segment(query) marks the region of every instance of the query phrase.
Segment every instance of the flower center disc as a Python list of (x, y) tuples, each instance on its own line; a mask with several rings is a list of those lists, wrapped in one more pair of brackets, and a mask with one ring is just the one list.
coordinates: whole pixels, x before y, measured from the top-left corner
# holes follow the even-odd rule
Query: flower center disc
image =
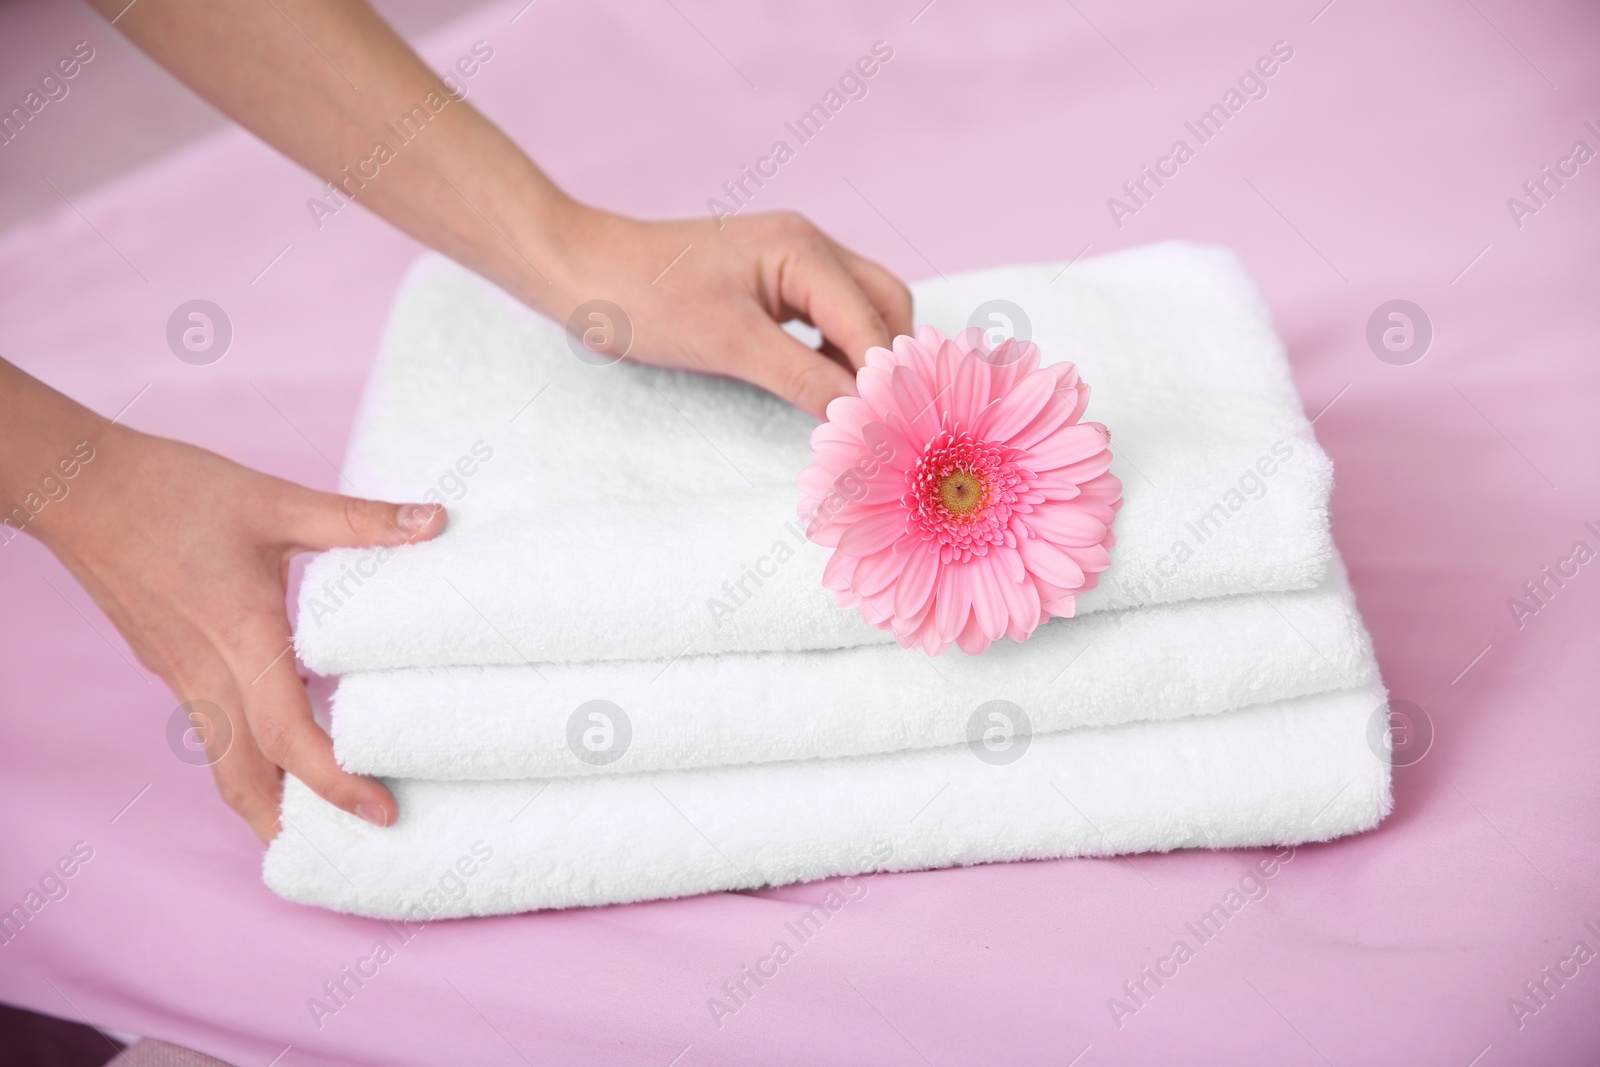
[(982, 506), (986, 495), (984, 483), (976, 473), (958, 469), (945, 476), (939, 483), (938, 492), (942, 505), (952, 516), (959, 517), (967, 516)]

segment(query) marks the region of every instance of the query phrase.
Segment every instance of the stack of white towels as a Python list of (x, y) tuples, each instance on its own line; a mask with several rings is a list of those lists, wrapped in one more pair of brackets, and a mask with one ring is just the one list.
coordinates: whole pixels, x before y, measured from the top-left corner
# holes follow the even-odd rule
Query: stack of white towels
[(420, 260), (403, 283), (351, 447), (345, 491), (378, 498), (446, 502), (451, 526), (435, 541), (394, 550), (336, 550), (311, 562), (301, 589), (297, 650), (312, 670), (342, 676), (331, 706), (336, 756), (348, 770), (385, 777), (401, 805), (398, 825), (377, 829), (287, 782), (283, 831), (265, 857), (266, 883), (286, 898), (376, 917), (438, 918), (633, 901), (889, 870), (1198, 847), (1218, 848), (1321, 841), (1373, 827), (1391, 808), (1385, 692), (1329, 533), (1331, 467), (1303, 413), (1265, 303), (1237, 258), (1226, 250), (1171, 242), (1076, 263), (990, 269), (915, 286), (917, 320), (953, 334), (1004, 301), (1012, 329), (1038, 343), (1047, 362), (1074, 360), (1094, 391), (1089, 417), (1109, 425), (1125, 497), (1110, 568), (1073, 617), (1046, 623), (1028, 643), (928, 659), (836, 607), (820, 581), (827, 550), (806, 542), (795, 513), (812, 420), (739, 382), (579, 357), (563, 330), (442, 257)]

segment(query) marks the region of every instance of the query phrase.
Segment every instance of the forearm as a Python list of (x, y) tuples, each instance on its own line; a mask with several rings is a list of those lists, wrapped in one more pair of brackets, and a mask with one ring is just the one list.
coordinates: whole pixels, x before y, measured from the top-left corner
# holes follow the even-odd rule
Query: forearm
[(64, 506), (115, 429), (110, 421), (44, 385), (0, 358), (0, 523), (0, 544), (10, 540), (21, 530), (51, 543), (51, 534), (59, 529)]
[[(337, 197), (355, 200), (423, 242), (455, 258), (532, 305), (551, 310), (560, 303), (550, 279), (562, 272), (562, 228), (580, 211), (515, 144), (464, 100), (453, 98), (442, 82), (365, 3), (354, 0), (141, 0), (118, 18), (117, 28), (202, 97), (281, 152), (334, 185)], [(127, 0), (89, 0), (108, 19), (125, 10)]]

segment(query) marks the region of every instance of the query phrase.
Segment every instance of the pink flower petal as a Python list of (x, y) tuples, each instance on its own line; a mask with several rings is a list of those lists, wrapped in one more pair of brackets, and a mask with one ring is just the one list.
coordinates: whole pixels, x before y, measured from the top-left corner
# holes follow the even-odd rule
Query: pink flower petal
[(990, 642), (1004, 635), (1008, 614), (1006, 601), (998, 586), (1005, 580), (998, 567), (986, 556), (971, 560), (972, 576), (971, 586), (974, 617), (980, 631)]
[[(860, 439), (845, 438), (839, 439), (829, 436), (819, 437), (814, 434), (811, 443), (812, 451), (815, 464), (822, 467), (835, 474), (853, 466), (861, 460), (862, 446)], [(827, 427), (831, 429), (831, 424), (823, 423), (819, 428)]]
[(1074, 423), (1078, 422), (1089, 404), (1091, 389), (1087, 384), (1077, 383), (1074, 388), (1076, 399), (1069, 417), (1068, 421)]
[(1107, 534), (1107, 525), (1074, 505), (1057, 504), (1042, 506), (1028, 515), (1026, 523), (1047, 540), (1058, 545), (1092, 545), (1101, 543)]
[(1103, 472), (1080, 483), (1083, 496), (1088, 499), (1120, 502), (1122, 493), (1122, 483), (1116, 476), (1107, 472)]
[(1079, 424), (1066, 427), (1029, 449), (1028, 462), (1033, 471), (1044, 472), (1064, 467), (1094, 456), (1106, 449), (1106, 442), (1103, 432), (1090, 425)]
[(966, 568), (959, 564), (949, 564), (941, 569), (935, 595), (933, 614), (934, 629), (941, 643), (946, 646), (956, 637), (965, 626), (971, 611), (971, 595)]
[(966, 654), (977, 655), (987, 650), (992, 640), (985, 634), (975, 615), (963, 629), (956, 639), (959, 646)]
[(1045, 603), (1044, 607), (1053, 617), (1064, 618), (1072, 618), (1076, 612), (1076, 597), (1074, 593), (1067, 592), (1052, 600)]
[[(1073, 559), (1082, 572), (1098, 572), (1107, 569), (1110, 564), (1109, 553), (1103, 545), (1076, 546), (1067, 544), (1061, 550)], [(1081, 584), (1082, 578), (1079, 582), (1060, 583), (1070, 587)]]
[(858, 561), (856, 557), (837, 552), (831, 555), (825, 566), (822, 578), (822, 584), (824, 588), (835, 591), (843, 591), (852, 590), (854, 570)]
[(1034, 492), (1045, 501), (1065, 501), (1078, 499), (1082, 494), (1082, 487), (1069, 480), (1056, 477), (1060, 473), (1056, 471), (1048, 472), (1049, 478), (1042, 478), (1034, 487)]
[(904, 558), (893, 551), (892, 547), (860, 559), (853, 575), (852, 585), (859, 594), (869, 599), (886, 588), (899, 577), (904, 568)]
[(826, 410), (826, 420), (818, 425), (817, 430), (831, 426), (842, 432), (844, 436), (853, 436), (858, 433), (861, 425), (875, 417), (870, 405), (859, 397), (846, 395), (838, 397), (828, 403)]
[(1108, 471), (1113, 459), (1112, 454), (1109, 449), (1102, 448), (1100, 452), (1087, 458), (1060, 468), (1057, 473), (1077, 483), (1082, 486)]
[(1027, 568), (1052, 585), (1070, 589), (1080, 585), (1084, 577), (1083, 570), (1073, 557), (1061, 548), (1036, 537), (1022, 539), (1017, 546)]
[(1008, 545), (998, 545), (992, 554), (998, 562), (1003, 575), (1014, 583), (1022, 583), (1026, 576), (1026, 568), (1017, 549)]
[(1056, 390), (1036, 418), (1021, 430), (1016, 432), (1009, 443), (1019, 449), (1028, 450), (1063, 427), (1074, 425), (1071, 421), (1072, 409), (1075, 402), (1075, 394)]
[(953, 428), (975, 432), (982, 409), (988, 398), (989, 365), (976, 353), (970, 352), (960, 358), (957, 364), (953, 395), (948, 398)]
[(1002, 575), (998, 585), (1006, 606), (1007, 633), (1021, 632), (1026, 638), (1042, 620), (1042, 608), (1037, 588), (1032, 580), (1013, 581)]
[(891, 414), (888, 420), (870, 423), (863, 427), (862, 438), (872, 456), (885, 467), (901, 472), (909, 470), (915, 463), (921, 451), (912, 442), (909, 432), (909, 427), (904, 418), (896, 412)]
[(870, 346), (864, 354), (864, 365), (886, 367), (892, 365), (896, 357), (892, 349), (879, 346)]
[(881, 421), (898, 408), (892, 389), (892, 379), (895, 365), (866, 365), (857, 372), (856, 384), (859, 397), (871, 410), (874, 419)]
[(1046, 374), (1033, 374), (1019, 382), (1011, 390), (988, 405), (977, 422), (975, 431), (979, 436), (989, 440), (1007, 442), (1033, 419), (1051, 398), (1054, 381)]
[(915, 339), (917, 344), (929, 357), (936, 352), (946, 339), (937, 329), (927, 324), (916, 328), (915, 333)]
[(910, 368), (902, 366), (896, 368), (892, 376), (891, 385), (898, 411), (910, 424), (914, 437), (924, 439), (931, 438), (939, 429), (939, 412), (934, 396), (921, 376)]
[(939, 565), (937, 553), (920, 543), (904, 554), (904, 565), (895, 592), (895, 614), (908, 619), (917, 615), (927, 604), (934, 591), (939, 575)]
[(866, 515), (854, 522), (839, 540), (838, 551), (846, 556), (865, 557), (888, 547), (905, 532), (906, 515), (901, 507), (894, 505)]

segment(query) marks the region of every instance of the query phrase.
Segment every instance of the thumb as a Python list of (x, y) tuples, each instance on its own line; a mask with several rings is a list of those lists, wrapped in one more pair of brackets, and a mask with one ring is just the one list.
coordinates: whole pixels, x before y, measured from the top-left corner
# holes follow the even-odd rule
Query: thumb
[(292, 542), (307, 550), (316, 551), (342, 547), (396, 546), (430, 540), (446, 529), (448, 518), (445, 508), (438, 504), (396, 504), (303, 489), (290, 525)]
[(819, 419), (824, 419), (827, 404), (836, 397), (855, 394), (854, 374), (827, 356), (806, 346), (768, 320), (764, 320), (753, 331), (746, 349), (747, 355), (741, 376)]

